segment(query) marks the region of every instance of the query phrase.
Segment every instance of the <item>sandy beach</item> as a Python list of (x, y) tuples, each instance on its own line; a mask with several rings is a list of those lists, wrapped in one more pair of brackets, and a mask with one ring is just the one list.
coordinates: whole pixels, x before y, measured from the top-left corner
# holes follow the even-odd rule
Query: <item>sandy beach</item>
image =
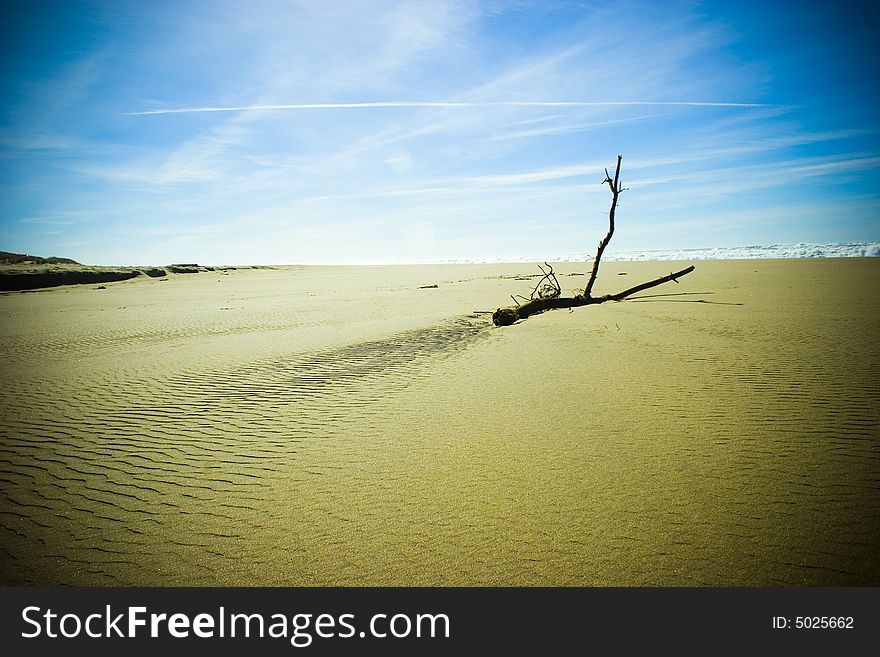
[[(720, 585), (880, 585), (880, 258), (700, 262), (682, 282), (654, 288), (624, 302), (549, 312), (497, 329), (486, 314), (534, 286), (534, 264), (359, 267), (291, 267), (173, 276), (0, 294), (2, 365), (0, 432), (3, 490), (0, 531), (2, 584), (170, 585)], [(674, 262), (603, 262), (595, 293), (614, 292), (677, 269)], [(564, 291), (584, 286), (586, 264), (559, 264)]]

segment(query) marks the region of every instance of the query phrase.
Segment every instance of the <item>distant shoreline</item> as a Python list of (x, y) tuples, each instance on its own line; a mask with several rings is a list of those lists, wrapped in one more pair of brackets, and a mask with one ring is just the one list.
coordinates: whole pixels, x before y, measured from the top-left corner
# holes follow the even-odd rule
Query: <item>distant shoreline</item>
[[(397, 263), (302, 265), (304, 264), (212, 266), (193, 264), (178, 265), (174, 264), (161, 267), (139, 266), (98, 266), (58, 263), (24, 263), (12, 265), (0, 263), (0, 293), (27, 292), (51, 289), (64, 286), (89, 285), (151, 279), (165, 282), (174, 276), (213, 272), (224, 274), (238, 270), (265, 270), (314, 267), (318, 268), (429, 267), (484, 266), (520, 265), (541, 262), (538, 258), (517, 260), (472, 262), (401, 262)], [(624, 263), (697, 262), (750, 260), (766, 262), (792, 260), (851, 259), (872, 259), (877, 256), (824, 256), (776, 258), (722, 258), (712, 259), (699, 257), (672, 259), (659, 258), (651, 260), (608, 258), (608, 262)], [(578, 260), (573, 259), (551, 258), (548, 262), (563, 264), (575, 264), (587, 262), (587, 258)]]
[[(805, 243), (674, 249), (607, 251), (603, 257), (603, 261), (632, 262), (683, 261), (777, 259), (803, 259), (857, 257), (880, 257), (880, 242), (851, 242), (847, 243)], [(480, 258), (449, 260), (428, 262), (420, 261), (400, 261), (393, 264), (515, 264), (546, 261), (564, 263), (583, 262), (592, 258), (592, 254), (583, 252), (550, 255), (509, 256), (494, 258)]]

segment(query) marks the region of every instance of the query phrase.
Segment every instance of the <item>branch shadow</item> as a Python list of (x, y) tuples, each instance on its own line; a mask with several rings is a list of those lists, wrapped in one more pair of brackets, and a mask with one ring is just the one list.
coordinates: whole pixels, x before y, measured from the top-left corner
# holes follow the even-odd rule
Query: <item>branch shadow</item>
[(625, 299), (625, 301), (640, 302), (659, 302), (682, 303), (699, 303), (717, 305), (742, 306), (744, 303), (728, 302), (720, 302), (710, 301), (703, 299), (670, 299), (665, 297), (705, 295), (711, 295), (715, 292), (688, 292), (684, 293), (676, 293), (660, 294), (636, 296)]

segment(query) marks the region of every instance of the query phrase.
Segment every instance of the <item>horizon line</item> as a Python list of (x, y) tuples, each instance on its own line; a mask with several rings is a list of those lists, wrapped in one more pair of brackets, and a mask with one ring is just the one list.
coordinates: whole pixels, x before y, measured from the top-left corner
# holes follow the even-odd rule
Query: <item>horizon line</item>
[(202, 107), (157, 109), (122, 113), (123, 116), (136, 116), (193, 113), (287, 110), (383, 108), (429, 107), (442, 108), (495, 107), (570, 107), (613, 106), (676, 106), (699, 107), (727, 107), (746, 108), (767, 107), (771, 105), (759, 103), (721, 102), (707, 101), (489, 101), (485, 102), (447, 101), (374, 101), (370, 102), (326, 103), (314, 103)]

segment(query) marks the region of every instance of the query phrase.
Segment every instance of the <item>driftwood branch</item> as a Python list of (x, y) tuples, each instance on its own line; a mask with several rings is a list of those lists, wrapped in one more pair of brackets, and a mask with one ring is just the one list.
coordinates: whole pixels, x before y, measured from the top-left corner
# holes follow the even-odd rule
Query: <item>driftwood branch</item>
[(600, 297), (588, 297), (580, 295), (572, 297), (558, 297), (546, 299), (534, 299), (515, 308), (500, 308), (493, 313), (493, 322), (499, 326), (509, 325), (516, 321), (547, 310), (559, 308), (570, 308), (604, 303), (610, 301), (621, 301), (633, 294), (677, 279), (693, 271), (693, 265), (684, 269), (636, 286), (615, 294), (604, 295)]
[(529, 300), (521, 297), (526, 303), (520, 304), (512, 297), (517, 304), (515, 308), (499, 308), (492, 315), (493, 323), (498, 326), (505, 326), (547, 310), (559, 308), (570, 308), (603, 303), (610, 301), (621, 301), (633, 294), (677, 279), (693, 271), (694, 265), (614, 294), (593, 297), (591, 293), (597, 276), (601, 258), (613, 235), (616, 209), (619, 195), (625, 189), (620, 186), (619, 176), (622, 157), (618, 156), (613, 179), (606, 168), (606, 177), (603, 183), (608, 184), (612, 194), (612, 199), (609, 215), (609, 229), (605, 237), (599, 244), (587, 285), (583, 293), (572, 297), (562, 297), (560, 284), (551, 266), (545, 262), (548, 271), (539, 265), (543, 276), (535, 287)]
[(643, 283), (618, 293), (606, 296), (601, 298), (603, 300), (620, 301), (638, 292), (672, 281), (677, 282), (677, 279), (693, 271), (696, 268), (692, 265), (684, 269), (659, 278), (649, 282)]
[(622, 157), (618, 155), (616, 168), (613, 180), (611, 178), (607, 169), (605, 169), (606, 177), (603, 182), (608, 184), (612, 194), (612, 201), (609, 213), (609, 229), (604, 239), (599, 243), (589, 279), (583, 294), (586, 297), (591, 297), (592, 289), (598, 274), (599, 264), (605, 249), (613, 236), (615, 215), (618, 199), (621, 192), (619, 181), (619, 176)]

